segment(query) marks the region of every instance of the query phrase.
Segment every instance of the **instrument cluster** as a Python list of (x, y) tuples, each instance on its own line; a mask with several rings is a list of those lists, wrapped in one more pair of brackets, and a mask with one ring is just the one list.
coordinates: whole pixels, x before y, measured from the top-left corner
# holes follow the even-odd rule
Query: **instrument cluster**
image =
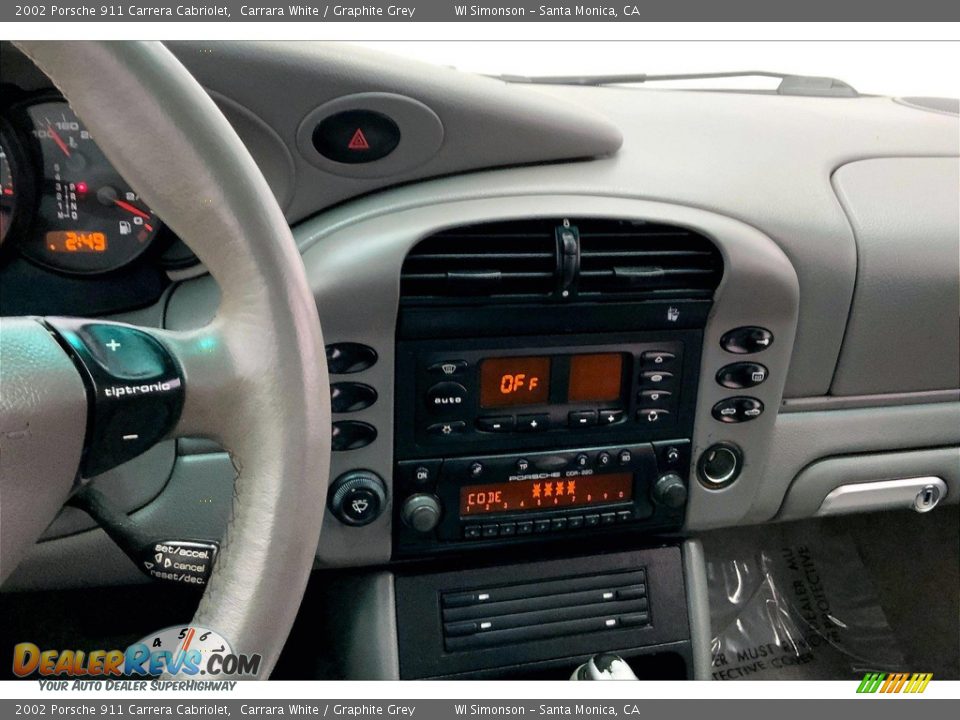
[(52, 91), (26, 92), (6, 85), (0, 105), (0, 315), (43, 314), (70, 315), (107, 315), (147, 306), (157, 301), (171, 281), (170, 273), (197, 264), (195, 256), (162, 222), (110, 162), (88, 129), (61, 96)]
[(161, 222), (112, 166), (84, 125), (65, 102), (53, 96), (41, 96), (7, 108), (0, 126), (0, 182), (2, 186), (2, 205), (0, 209), (0, 243), (5, 251), (12, 244), (18, 253), (39, 265), (58, 272), (72, 274), (100, 274), (116, 270), (133, 262), (151, 246), (161, 230)]

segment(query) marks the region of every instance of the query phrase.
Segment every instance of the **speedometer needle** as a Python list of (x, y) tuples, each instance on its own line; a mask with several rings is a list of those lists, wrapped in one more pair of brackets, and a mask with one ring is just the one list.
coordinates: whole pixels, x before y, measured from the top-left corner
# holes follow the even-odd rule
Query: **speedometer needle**
[(119, 207), (146, 220), (150, 220), (150, 215), (144, 212), (124, 201), (117, 199), (113, 199), (113, 202)]
[(48, 129), (51, 137), (58, 146), (68, 158), (72, 155), (71, 154), (68, 147), (49, 121), (47, 121)]

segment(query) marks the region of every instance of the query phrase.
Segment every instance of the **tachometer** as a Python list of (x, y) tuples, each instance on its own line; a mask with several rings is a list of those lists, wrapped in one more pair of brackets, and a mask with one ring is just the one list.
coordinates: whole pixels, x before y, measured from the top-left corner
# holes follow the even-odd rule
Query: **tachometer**
[(2, 126), (0, 128), (0, 244), (2, 244), (12, 224), (17, 207), (17, 195), (14, 182), (15, 168), (15, 162), (12, 154), (13, 150), (12, 139), (8, 137)]
[(83, 125), (65, 102), (43, 102), (29, 106), (27, 113), (42, 164), (39, 199), (35, 221), (36, 232), (21, 245), (21, 251), (35, 261), (59, 270), (76, 273), (96, 273), (109, 271), (127, 264), (144, 252), (156, 235), (160, 225), (158, 219), (116, 171)]

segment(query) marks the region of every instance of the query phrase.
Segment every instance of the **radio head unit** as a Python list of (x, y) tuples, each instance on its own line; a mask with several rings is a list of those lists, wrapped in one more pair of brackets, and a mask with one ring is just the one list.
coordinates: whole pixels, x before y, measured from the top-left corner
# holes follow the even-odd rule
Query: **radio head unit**
[[(689, 441), (672, 441), (515, 454), (483, 455), (468, 458), (413, 460), (398, 463), (394, 479), (397, 500), (394, 504), (395, 553), (401, 556), (592, 533), (623, 530), (676, 530), (682, 525), (686, 493), (686, 476), (689, 466)], [(432, 522), (421, 526), (418, 515), (425, 512), (428, 504)]]

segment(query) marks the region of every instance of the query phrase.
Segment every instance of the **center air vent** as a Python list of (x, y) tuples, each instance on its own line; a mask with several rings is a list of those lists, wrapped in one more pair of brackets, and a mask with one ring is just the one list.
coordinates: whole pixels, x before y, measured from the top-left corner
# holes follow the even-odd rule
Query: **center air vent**
[(580, 265), (578, 295), (581, 300), (633, 298), (650, 299), (675, 299), (711, 298), (722, 276), (722, 261), (719, 253), (711, 241), (693, 230), (655, 223), (607, 220), (588, 220), (580, 223)]
[(590, 219), (577, 220), (545, 219), (482, 224), (447, 230), (424, 239), (408, 254), (401, 271), (401, 296), (404, 304), (450, 304), (529, 301), (554, 302), (653, 299), (710, 299), (722, 276), (722, 259), (712, 242), (695, 231), (668, 225), (638, 221)]
[(401, 278), (401, 294), (406, 302), (427, 302), (446, 299), (548, 299), (554, 290), (557, 267), (556, 243), (554, 236), (554, 221), (544, 220), (485, 224), (444, 231), (421, 241), (408, 255), (403, 266)]

